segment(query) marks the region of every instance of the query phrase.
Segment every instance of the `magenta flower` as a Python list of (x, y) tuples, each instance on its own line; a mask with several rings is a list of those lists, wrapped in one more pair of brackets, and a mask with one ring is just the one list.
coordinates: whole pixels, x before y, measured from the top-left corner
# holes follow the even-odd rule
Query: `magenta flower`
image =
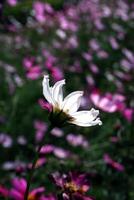
[(35, 120), (34, 123), (34, 127), (36, 131), (35, 136), (35, 140), (38, 142), (40, 142), (43, 138), (47, 129), (47, 124), (41, 121), (37, 120)]
[(124, 166), (121, 164), (113, 160), (109, 155), (110, 154), (105, 154), (103, 157), (105, 163), (109, 165), (113, 168), (117, 170), (118, 171), (122, 171), (120, 172), (124, 171)]
[[(12, 181), (12, 186), (13, 186), (11, 190), (9, 192), (9, 196), (15, 200), (24, 200), (24, 196), (26, 188), (26, 180), (22, 178), (18, 179), (19, 178), (14, 178)], [(43, 200), (43, 196), (44, 188), (42, 187), (38, 187), (40, 188), (37, 188), (31, 191), (28, 195), (28, 200)]]
[(70, 174), (66, 174), (60, 175), (57, 171), (57, 173), (52, 174), (52, 178), (56, 186), (60, 189), (59, 198), (64, 200), (68, 200), (72, 199), (77, 200), (91, 200), (93, 199), (85, 195), (85, 193), (89, 190), (90, 186), (90, 183), (87, 174), (81, 174), (73, 172), (68, 173)]
[(18, 1), (17, 3), (17, 0), (7, 0), (7, 2), (11, 7), (12, 5), (12, 7), (17, 5)]
[(9, 192), (4, 186), (0, 185), (0, 196), (2, 196), (6, 198), (8, 197), (8, 194)]
[(42, 98), (41, 97), (38, 101), (38, 103), (42, 109), (47, 110), (50, 112), (52, 111), (52, 106), (46, 101)]
[(90, 96), (91, 100), (94, 104), (96, 106), (102, 110), (106, 112), (112, 113), (117, 111), (121, 111), (125, 106), (124, 102), (125, 98), (124, 96), (120, 94), (116, 94), (106, 93), (106, 94), (102, 96), (100, 93), (100, 91), (96, 90), (95, 92), (94, 90)]
[(128, 122), (131, 122), (133, 118), (134, 113), (134, 109), (132, 108), (126, 108), (123, 110), (123, 114), (125, 118), (126, 118)]

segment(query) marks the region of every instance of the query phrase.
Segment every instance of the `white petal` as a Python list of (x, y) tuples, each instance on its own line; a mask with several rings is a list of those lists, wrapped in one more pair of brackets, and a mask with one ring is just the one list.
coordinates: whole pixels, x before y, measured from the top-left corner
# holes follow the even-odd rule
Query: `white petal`
[(52, 89), (52, 94), (53, 98), (55, 101), (59, 106), (60, 107), (61, 107), (63, 99), (63, 93), (62, 88), (65, 83), (65, 80), (61, 80), (61, 81), (56, 82)]
[(52, 104), (54, 105), (54, 103), (52, 95), (52, 89), (49, 85), (49, 76), (48, 75), (44, 75), (43, 81), (42, 82), (43, 90), (43, 94), (47, 101)]
[(77, 111), (80, 105), (81, 97), (83, 94), (83, 92), (81, 91), (76, 91), (71, 93), (64, 99), (63, 103), (63, 107), (62, 108), (64, 111), (69, 113), (70, 114), (71, 114)]
[(93, 126), (99, 124), (97, 125), (101, 125), (102, 123), (100, 119), (101, 118), (95, 118), (98, 116), (99, 112), (98, 110), (92, 109), (89, 111), (80, 111), (73, 114), (72, 115), (72, 116), (74, 119), (71, 123), (81, 126), (87, 127), (89, 126)]
[(76, 121), (84, 123), (88, 123), (91, 122), (96, 119), (96, 118), (99, 114), (99, 110), (92, 109), (89, 111), (80, 111), (75, 113), (71, 115), (75, 120)]
[(71, 123), (79, 126), (86, 127), (98, 125), (102, 125), (102, 120), (101, 122), (100, 118), (97, 118), (97, 119), (88, 123), (81, 122), (75, 121), (69, 122)]

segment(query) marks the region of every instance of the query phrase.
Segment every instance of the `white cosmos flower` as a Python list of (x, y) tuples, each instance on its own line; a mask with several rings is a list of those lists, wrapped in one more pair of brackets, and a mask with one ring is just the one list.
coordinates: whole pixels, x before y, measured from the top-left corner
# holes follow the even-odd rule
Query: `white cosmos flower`
[[(53, 114), (57, 113), (56, 114), (54, 119), (53, 117), (53, 121), (57, 126), (57, 122), (62, 123), (68, 122), (76, 125), (85, 127), (97, 125), (101, 125), (102, 123), (99, 117), (98, 119), (97, 117), (99, 114), (99, 110), (92, 109), (88, 111), (78, 111), (83, 93), (82, 91), (76, 91), (71, 93), (67, 96), (64, 99), (63, 97), (63, 93), (62, 88), (65, 83), (65, 80), (62, 80), (55, 83), (53, 87), (50, 87), (49, 84), (49, 77), (48, 75), (44, 75), (43, 82), (42, 81), (43, 89), (43, 94), (45, 98), (52, 106), (53, 110)], [(60, 119), (60, 120), (58, 119), (59, 117)]]

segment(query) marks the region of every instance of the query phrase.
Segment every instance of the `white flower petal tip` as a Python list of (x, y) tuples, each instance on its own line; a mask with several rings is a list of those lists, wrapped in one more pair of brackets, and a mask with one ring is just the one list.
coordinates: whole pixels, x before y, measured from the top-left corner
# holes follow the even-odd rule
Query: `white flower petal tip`
[(97, 124), (100, 126), (103, 124), (101, 120), (99, 119), (101, 118), (97, 118)]
[[(44, 75), (43, 81), (42, 82), (43, 90), (43, 94), (46, 100), (52, 105), (53, 111), (51, 114), (51, 122), (58, 127), (59, 126), (60, 127), (68, 122), (69, 123), (84, 127), (86, 127), (98, 125), (102, 125), (102, 122), (99, 117), (97, 119), (97, 117), (99, 114), (99, 110), (95, 110), (93, 107), (91, 110), (79, 111), (78, 110), (80, 106), (81, 100), (82, 97), (84, 92), (82, 91), (76, 91), (71, 93), (65, 98), (63, 98), (63, 93), (62, 89), (64, 84), (65, 86), (65, 79), (61, 80), (56, 82), (53, 87), (50, 87), (49, 82), (49, 75)], [(57, 117), (58, 115), (58, 119)]]

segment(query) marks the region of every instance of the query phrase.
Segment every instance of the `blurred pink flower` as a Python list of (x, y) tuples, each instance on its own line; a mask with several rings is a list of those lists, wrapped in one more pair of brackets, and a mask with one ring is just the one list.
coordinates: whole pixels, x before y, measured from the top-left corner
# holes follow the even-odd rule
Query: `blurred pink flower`
[(38, 101), (39, 104), (41, 108), (49, 111), (50, 113), (52, 110), (52, 106), (46, 101), (42, 98), (41, 97)]
[(41, 2), (42, 1), (35, 1), (33, 5), (34, 12), (36, 20), (41, 23), (45, 22), (47, 17), (47, 14), (52, 14), (53, 12), (53, 10), (50, 4)]
[(127, 121), (131, 122), (133, 118), (134, 113), (134, 109), (130, 108), (125, 108), (123, 111), (123, 115), (127, 120)]
[(7, 0), (7, 3), (11, 6), (16, 6), (17, 4), (17, 0)]
[(0, 196), (2, 196), (6, 198), (7, 198), (9, 193), (8, 189), (7, 189), (3, 186), (0, 184)]
[(106, 94), (102, 96), (99, 91), (100, 90), (94, 90), (90, 96), (91, 101), (95, 104), (94, 105), (106, 112), (112, 113), (118, 111), (122, 110), (125, 106), (124, 102), (125, 98), (123, 95), (117, 94), (106, 93)]
[(121, 164), (111, 159), (112, 158), (108, 155), (110, 154), (105, 154), (103, 158), (105, 163), (109, 165), (115, 169), (122, 172), (123, 171), (125, 170), (124, 166)]
[(59, 80), (63, 79), (63, 73), (60, 68), (56, 67), (52, 67), (54, 68), (51, 68), (50, 72), (55, 81), (59, 81)]
[(110, 136), (110, 140), (112, 143), (116, 143), (120, 141), (120, 138), (117, 136), (112, 136), (111, 138)]
[(35, 1), (33, 5), (33, 8), (35, 13), (35, 17), (37, 21), (41, 23), (45, 21), (46, 17), (45, 16), (45, 10), (44, 3), (43, 3), (39, 1)]
[(65, 134), (63, 132), (60, 128), (54, 128), (51, 132), (51, 134), (57, 137), (61, 137)]
[(50, 144), (47, 144), (43, 146), (40, 151), (41, 154), (45, 154), (52, 153), (54, 148), (54, 146)]
[(42, 121), (36, 120), (34, 122), (34, 127), (36, 131), (35, 135), (35, 139), (38, 143), (39, 142), (42, 140), (47, 129), (47, 124)]
[(115, 50), (119, 48), (119, 45), (114, 37), (110, 36), (112, 37), (109, 37), (109, 41), (113, 49), (115, 49)]
[(89, 147), (89, 144), (87, 140), (85, 140), (87, 139), (83, 137), (85, 136), (79, 134), (79, 135), (72, 134), (68, 134), (66, 138), (69, 143), (70, 144), (75, 147), (78, 146), (83, 146), (81, 147), (85, 148)]
[(37, 66), (32, 66), (32, 67), (28, 69), (30, 70), (28, 70), (26, 75), (28, 79), (34, 80), (39, 78), (41, 75), (41, 69), (39, 65), (35, 65)]
[[(38, 168), (42, 166), (46, 163), (46, 158), (39, 158), (36, 163), (35, 168)], [(31, 168), (32, 167), (32, 163), (31, 162), (28, 166), (28, 168)]]
[(23, 59), (23, 64), (26, 69), (30, 69), (33, 65), (34, 61), (34, 57), (27, 57)]
[(62, 148), (58, 147), (54, 147), (53, 152), (55, 156), (61, 159), (66, 159), (66, 158), (70, 156), (68, 155), (70, 155), (68, 151)]
[[(9, 196), (15, 200), (24, 200), (24, 196), (26, 188), (26, 180), (22, 178), (18, 179), (20, 178), (14, 178), (12, 181), (12, 188), (9, 192)], [(43, 197), (44, 187), (38, 187), (40, 188), (33, 189), (28, 195), (28, 199), (37, 200), (42, 200)]]
[(4, 133), (0, 133), (0, 143), (3, 147), (8, 148), (10, 148), (12, 145), (12, 138), (8, 135)]

